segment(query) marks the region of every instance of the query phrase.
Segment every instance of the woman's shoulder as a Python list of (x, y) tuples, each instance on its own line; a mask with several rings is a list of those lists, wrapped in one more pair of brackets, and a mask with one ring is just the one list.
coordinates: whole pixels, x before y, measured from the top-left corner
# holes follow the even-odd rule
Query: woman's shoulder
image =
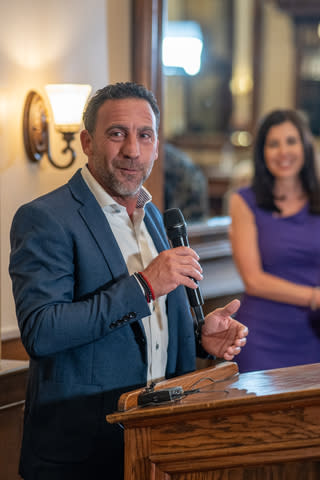
[(251, 186), (249, 186), (245, 187), (237, 188), (236, 193), (240, 195), (250, 207), (255, 207), (256, 205), (256, 199), (255, 194)]

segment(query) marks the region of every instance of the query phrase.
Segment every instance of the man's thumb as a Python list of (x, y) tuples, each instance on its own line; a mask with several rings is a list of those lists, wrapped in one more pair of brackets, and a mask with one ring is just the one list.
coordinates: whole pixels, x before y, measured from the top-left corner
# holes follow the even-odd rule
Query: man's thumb
[(234, 314), (239, 309), (240, 305), (240, 300), (236, 299), (234, 299), (222, 308), (221, 314), (225, 315), (226, 316), (230, 316)]

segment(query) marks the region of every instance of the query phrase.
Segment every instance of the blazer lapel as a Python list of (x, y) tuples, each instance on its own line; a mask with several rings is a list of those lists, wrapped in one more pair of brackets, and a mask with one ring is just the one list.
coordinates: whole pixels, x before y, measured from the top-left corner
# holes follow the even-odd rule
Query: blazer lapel
[[(94, 238), (113, 274), (116, 278), (128, 273), (127, 267), (109, 224), (105, 217), (104, 213), (83, 179), (79, 169), (69, 181), (68, 184), (74, 197), (80, 204), (78, 211)], [(164, 230), (157, 220), (155, 216), (150, 208), (146, 208), (144, 220), (158, 252), (160, 252), (170, 247)], [(111, 249), (112, 255), (109, 254)]]
[[(111, 271), (116, 278), (128, 273), (127, 267), (109, 224), (100, 206), (84, 181), (79, 169), (74, 176), (70, 180), (68, 185), (77, 201), (81, 203), (78, 210), (79, 213), (83, 219), (94, 238), (104, 257)], [(110, 251), (112, 251), (112, 255), (110, 255)]]
[(169, 248), (168, 242), (165, 233), (164, 235), (164, 231), (160, 230), (159, 226), (157, 226), (151, 212), (147, 209), (146, 208), (145, 218), (144, 220), (148, 230), (156, 247), (156, 248), (159, 253), (164, 250), (168, 248)]

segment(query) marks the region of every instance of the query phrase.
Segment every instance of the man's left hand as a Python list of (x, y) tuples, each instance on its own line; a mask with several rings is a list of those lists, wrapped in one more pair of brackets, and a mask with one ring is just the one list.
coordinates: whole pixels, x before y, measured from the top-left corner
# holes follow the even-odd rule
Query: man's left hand
[(248, 334), (248, 328), (231, 317), (238, 309), (240, 305), (240, 301), (236, 298), (224, 307), (216, 309), (205, 317), (205, 323), (202, 328), (201, 343), (206, 352), (217, 357), (222, 358), (229, 361), (233, 359), (235, 355), (239, 354), (242, 348), (246, 343), (246, 337)]

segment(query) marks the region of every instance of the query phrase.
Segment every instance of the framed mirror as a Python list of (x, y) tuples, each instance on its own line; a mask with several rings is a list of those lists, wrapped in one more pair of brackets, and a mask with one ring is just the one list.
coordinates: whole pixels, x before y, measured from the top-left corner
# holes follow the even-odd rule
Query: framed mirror
[[(183, 210), (187, 220), (196, 220), (224, 214), (223, 197), (227, 192), (235, 165), (243, 159), (251, 145), (252, 129), (256, 119), (258, 91), (257, 73), (260, 50), (259, 36), (261, 16), (260, 2), (255, 0), (200, 0), (196, 3), (192, 0), (133, 0), (133, 40), (137, 54), (133, 52), (133, 79), (144, 83), (155, 92), (162, 109), (162, 126), (160, 142), (162, 146), (161, 159), (148, 182), (153, 191), (154, 200), (161, 209), (177, 206)], [(185, 36), (188, 24), (196, 25), (202, 38), (201, 64), (198, 73), (189, 74), (180, 66), (163, 66), (162, 45), (167, 34), (178, 35), (171, 27), (175, 24)], [(191, 189), (199, 182), (199, 190), (206, 190), (207, 204)], [(189, 191), (182, 191), (181, 178), (189, 175), (190, 179)], [(196, 213), (191, 211), (190, 204), (195, 204)], [(203, 210), (199, 209), (199, 203), (203, 204)], [(189, 206), (185, 208), (182, 202), (186, 202)], [(191, 57), (191, 49), (187, 52)]]
[[(309, 118), (312, 130), (318, 143), (320, 136), (319, 120), (320, 66), (319, 60), (320, 44), (320, 2), (313, 0), (200, 0), (196, 4), (191, 0), (132, 0), (134, 17), (133, 26), (133, 79), (144, 83), (155, 92), (161, 107), (162, 115), (160, 142), (163, 150), (166, 143), (184, 153), (180, 164), (191, 163), (201, 170), (207, 181), (208, 207), (208, 217), (225, 215), (224, 201), (232, 184), (250, 176), (251, 137), (259, 117), (274, 108), (297, 108), (303, 110)], [(194, 75), (187, 74), (180, 66), (164, 70), (162, 62), (162, 43), (169, 22), (195, 22), (200, 30), (203, 44), (200, 70)], [(164, 178), (177, 179), (176, 169), (170, 171), (170, 162), (165, 161), (165, 152), (163, 151), (149, 181), (155, 202), (162, 211), (167, 205)], [(170, 190), (184, 197), (173, 183)], [(197, 203), (194, 196), (192, 202)]]

